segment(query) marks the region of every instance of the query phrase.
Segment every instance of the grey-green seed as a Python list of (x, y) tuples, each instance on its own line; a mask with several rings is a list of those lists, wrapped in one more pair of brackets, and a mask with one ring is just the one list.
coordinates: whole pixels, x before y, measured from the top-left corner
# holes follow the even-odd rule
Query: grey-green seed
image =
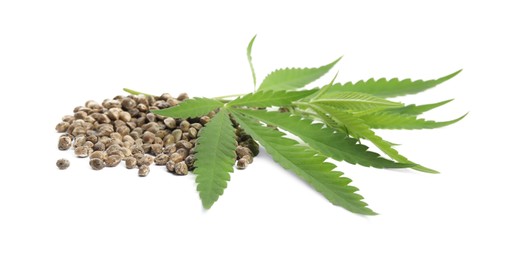
[(150, 170), (149, 166), (145, 165), (141, 165), (140, 167), (139, 165), (138, 176), (141, 177), (145, 177), (149, 174)]
[(70, 164), (69, 160), (65, 159), (59, 159), (58, 161), (57, 159), (56, 165), (60, 170), (64, 170), (68, 168)]
[(93, 170), (99, 170), (103, 169), (106, 165), (104, 161), (102, 159), (96, 158), (92, 158), (91, 160), (90, 158), (89, 164)]

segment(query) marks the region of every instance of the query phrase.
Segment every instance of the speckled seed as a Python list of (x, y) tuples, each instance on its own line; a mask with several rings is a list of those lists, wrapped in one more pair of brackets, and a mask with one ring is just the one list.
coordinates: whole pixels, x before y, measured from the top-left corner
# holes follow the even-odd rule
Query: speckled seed
[(137, 166), (137, 162), (136, 158), (132, 157), (129, 157), (125, 159), (125, 167), (128, 169), (132, 169), (136, 167)]
[(105, 144), (101, 142), (98, 142), (93, 146), (93, 150), (96, 151), (105, 151), (106, 147), (105, 149)]
[(139, 165), (138, 176), (141, 177), (145, 177), (149, 174), (150, 170), (149, 166), (145, 165), (141, 165), (140, 167)]
[(69, 160), (65, 159), (59, 159), (58, 161), (57, 159), (56, 166), (61, 170), (63, 170), (68, 168), (70, 164)]
[(72, 138), (69, 136), (67, 135), (63, 135), (59, 137), (58, 148), (60, 150), (68, 150), (72, 145)]
[(144, 155), (142, 158), (137, 161), (137, 165), (145, 165), (149, 166), (149, 165), (153, 164), (154, 160), (154, 157), (148, 155)]
[(248, 163), (245, 159), (242, 158), (238, 160), (236, 165), (238, 169), (245, 169), (247, 167)]
[(169, 117), (164, 119), (164, 124), (170, 129), (175, 129), (176, 127), (176, 120), (173, 118)]
[(181, 93), (177, 98), (177, 100), (182, 101), (188, 99), (189, 97), (187, 93)]
[(188, 121), (184, 120), (182, 122), (181, 120), (180, 126), (180, 130), (181, 128), (182, 132), (186, 132), (188, 131), (190, 127), (190, 123)]
[(162, 153), (163, 151), (163, 146), (160, 144), (152, 144), (151, 147), (151, 153), (154, 155), (158, 155)]
[(204, 116), (200, 117), (200, 123), (203, 125), (207, 124), (210, 120), (210, 117), (208, 116)]
[(183, 148), (178, 148), (180, 149), (177, 149), (176, 153), (180, 155), (182, 158), (186, 158), (189, 154), (188, 150)]
[(197, 129), (195, 130), (200, 130), (203, 126), (199, 123), (192, 123), (190, 126), (193, 128)]
[(197, 136), (197, 129), (195, 128), (190, 128), (188, 132), (189, 134), (189, 138), (196, 138)]
[(166, 164), (166, 168), (168, 172), (174, 173), (175, 171), (175, 163), (172, 161), (168, 161)]
[(176, 142), (181, 140), (182, 139), (182, 135), (183, 133), (180, 129), (176, 129), (172, 131), (172, 135), (173, 135)]
[(175, 152), (176, 153), (172, 153), (170, 156), (169, 160), (174, 162), (175, 163), (181, 162), (183, 159), (182, 155)]
[(91, 158), (89, 159), (95, 159), (95, 158), (99, 159), (104, 160), (107, 158), (107, 153), (103, 151), (95, 151), (91, 153), (89, 157)]
[(75, 155), (80, 158), (84, 158), (89, 156), (92, 150), (91, 148), (83, 146), (78, 146), (80, 147), (76, 147), (74, 151)]
[(183, 161), (179, 162), (175, 165), (175, 173), (178, 175), (187, 175), (188, 173), (188, 168), (185, 162)]
[(248, 164), (251, 164), (253, 161), (253, 157), (249, 155), (245, 155), (240, 159), (245, 159)]
[(68, 122), (61, 122), (57, 124), (55, 128), (57, 132), (61, 133), (66, 132), (70, 125)]
[(176, 142), (175, 141), (173, 134), (169, 134), (165, 136), (163, 140), (163, 145), (164, 147), (169, 145)]
[(83, 146), (84, 145), (86, 141), (86, 137), (84, 135), (80, 135), (75, 137), (75, 141), (73, 145), (75, 148), (81, 146)]
[(190, 141), (181, 140), (176, 143), (176, 148), (178, 149), (183, 148), (188, 150), (192, 148), (193, 147), (192, 143), (188, 142)]
[(154, 160), (155, 164), (158, 165), (165, 165), (169, 160), (169, 155), (162, 153), (158, 155), (157, 155)]
[(243, 156), (248, 155), (252, 156), (252, 153), (250, 149), (246, 147), (241, 146), (237, 146), (236, 151), (237, 156), (238, 158), (242, 158)]
[(121, 161), (121, 156), (116, 154), (108, 156), (106, 160), (105, 161), (105, 165), (108, 167), (114, 167), (118, 165)]
[(151, 132), (147, 131), (142, 135), (143, 142), (146, 143), (152, 144), (154, 142), (155, 138), (155, 134)]
[(104, 168), (106, 164), (105, 163), (102, 159), (96, 158), (92, 158), (89, 162), (89, 164), (93, 170), (100, 170)]
[(187, 164), (188, 168), (192, 170), (193, 168), (194, 163), (196, 159), (195, 157), (196, 156), (192, 154), (188, 156), (185, 159), (185, 163)]

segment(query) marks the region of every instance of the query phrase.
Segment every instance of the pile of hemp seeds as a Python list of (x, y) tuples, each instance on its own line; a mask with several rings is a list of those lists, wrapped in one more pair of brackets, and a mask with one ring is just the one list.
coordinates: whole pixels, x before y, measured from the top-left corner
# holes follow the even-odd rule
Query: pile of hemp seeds
[[(56, 131), (61, 134), (58, 141), (58, 149), (62, 151), (72, 149), (76, 157), (83, 158), (89, 158), (89, 165), (94, 170), (100, 170), (106, 167), (115, 167), (123, 163), (127, 169), (138, 169), (138, 175), (143, 178), (149, 174), (151, 164), (165, 166), (167, 171), (176, 175), (185, 175), (194, 169), (196, 141), (201, 130), (216, 114), (214, 110), (202, 117), (184, 119), (165, 117), (151, 113), (150, 111), (172, 107), (187, 99), (188, 95), (184, 92), (175, 98), (166, 93), (159, 96), (139, 95), (117, 96), (112, 99), (105, 99), (101, 104), (94, 101), (87, 101), (84, 106), (78, 106), (73, 111), (73, 115), (63, 116), (62, 121), (56, 125)], [(258, 144), (233, 121), (237, 137), (236, 158), (232, 161), (240, 169), (245, 169), (259, 152)], [(59, 169), (66, 169), (71, 165), (68, 159), (59, 159), (56, 164)]]

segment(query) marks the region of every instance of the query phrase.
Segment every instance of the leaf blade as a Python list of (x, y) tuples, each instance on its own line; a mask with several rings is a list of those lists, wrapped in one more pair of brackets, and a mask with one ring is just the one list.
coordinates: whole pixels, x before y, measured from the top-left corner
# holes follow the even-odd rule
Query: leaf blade
[(359, 81), (355, 83), (349, 82), (342, 84), (338, 83), (333, 86), (330, 91), (335, 92), (351, 91), (352, 92), (361, 92), (374, 95), (380, 97), (393, 97), (419, 93), (426, 90), (434, 87), (452, 78), (463, 70), (458, 70), (458, 71), (440, 78), (426, 81), (420, 80), (413, 81), (409, 79), (401, 80), (394, 78), (389, 80), (384, 78), (378, 79), (379, 80), (371, 79), (364, 81)]
[(230, 178), (229, 174), (233, 172), (233, 165), (236, 157), (235, 153), (236, 145), (236, 138), (235, 131), (230, 120), (226, 109), (221, 109), (201, 131), (197, 140), (196, 151), (196, 160), (194, 164), (195, 168), (194, 172), (196, 176), (197, 190), (201, 199), (204, 208), (209, 209), (218, 199), (223, 193)]
[(152, 113), (159, 115), (170, 117), (182, 118), (197, 117), (202, 116), (207, 114), (212, 111), (225, 105), (221, 102), (213, 99), (205, 98), (195, 98), (191, 99), (188, 99), (180, 103), (176, 106), (160, 110), (151, 110)]
[(438, 128), (450, 125), (459, 121), (463, 119), (467, 114), (455, 119), (447, 121), (440, 122), (422, 119), (417, 117), (413, 115), (392, 113), (388, 112), (378, 112), (376, 113), (368, 114), (361, 117), (360, 118), (365, 121), (368, 126), (372, 128), (383, 129), (405, 129), (409, 130), (416, 129), (431, 129)]
[(269, 90), (291, 90), (301, 88), (314, 81), (318, 79), (329, 71), (341, 58), (341, 57), (326, 65), (316, 68), (288, 68), (276, 70), (272, 72), (263, 80), (258, 89), (258, 91)]
[(256, 110), (234, 110), (266, 123), (276, 126), (297, 136), (314, 149), (326, 156), (339, 161), (345, 161), (352, 164), (357, 164), (365, 166), (371, 166), (377, 168), (399, 168), (408, 167), (408, 165), (399, 164), (381, 157), (379, 154), (369, 151), (367, 146), (357, 143), (357, 140), (349, 137), (344, 133), (340, 132), (335, 132), (332, 128), (323, 127), (323, 124), (315, 123), (311, 120), (284, 112), (271, 112)]
[(404, 106), (400, 103), (391, 101), (364, 93), (358, 92), (353, 92), (345, 91), (338, 93), (328, 93), (323, 95), (312, 101), (313, 103), (322, 104), (328, 105), (348, 110), (352, 110), (359, 111), (364, 110), (395, 107), (399, 107)]
[(297, 142), (291, 139), (283, 137), (283, 133), (255, 123), (236, 111), (231, 112), (244, 130), (264, 146), (266, 150), (272, 157), (277, 162), (284, 168), (292, 171), (309, 184), (335, 205), (343, 207), (351, 212), (368, 215), (375, 215), (376, 213), (367, 207), (366, 203), (362, 201), (363, 197), (355, 192), (359, 189), (349, 185), (350, 179), (343, 177), (341, 172), (333, 171), (335, 167), (333, 164), (325, 162), (326, 157), (319, 155), (313, 150), (299, 146)]
[(413, 115), (419, 115), (423, 113), (431, 110), (446, 104), (454, 100), (452, 99), (448, 99), (450, 100), (447, 100), (435, 103), (421, 105), (417, 105), (413, 104), (398, 108), (391, 108), (386, 110), (386, 111), (395, 113)]
[(228, 107), (238, 106), (257, 107), (285, 106), (290, 105), (292, 102), (300, 99), (310, 95), (316, 91), (316, 88), (311, 90), (293, 91), (288, 91), (284, 90), (278, 91), (269, 90), (263, 91), (258, 91), (254, 93), (250, 93), (236, 99), (232, 101), (227, 104)]
[(363, 120), (356, 117), (347, 112), (335, 109), (335, 108), (327, 106), (316, 106), (316, 108), (321, 110), (330, 115), (332, 119), (342, 126), (346, 127), (349, 131), (370, 141), (374, 144), (391, 158), (399, 162), (406, 164), (412, 164), (417, 165), (410, 168), (429, 173), (439, 173), (436, 171), (420, 165), (411, 161), (402, 155), (392, 147), (391, 143), (384, 140), (379, 136), (374, 133), (370, 128)]

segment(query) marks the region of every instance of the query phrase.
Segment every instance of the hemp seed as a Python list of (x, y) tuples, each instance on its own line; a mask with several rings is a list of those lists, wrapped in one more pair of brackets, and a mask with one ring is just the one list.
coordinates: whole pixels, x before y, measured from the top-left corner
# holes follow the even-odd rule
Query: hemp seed
[(60, 170), (64, 170), (68, 168), (70, 164), (69, 160), (65, 159), (59, 159), (58, 161), (57, 159), (56, 165)]

